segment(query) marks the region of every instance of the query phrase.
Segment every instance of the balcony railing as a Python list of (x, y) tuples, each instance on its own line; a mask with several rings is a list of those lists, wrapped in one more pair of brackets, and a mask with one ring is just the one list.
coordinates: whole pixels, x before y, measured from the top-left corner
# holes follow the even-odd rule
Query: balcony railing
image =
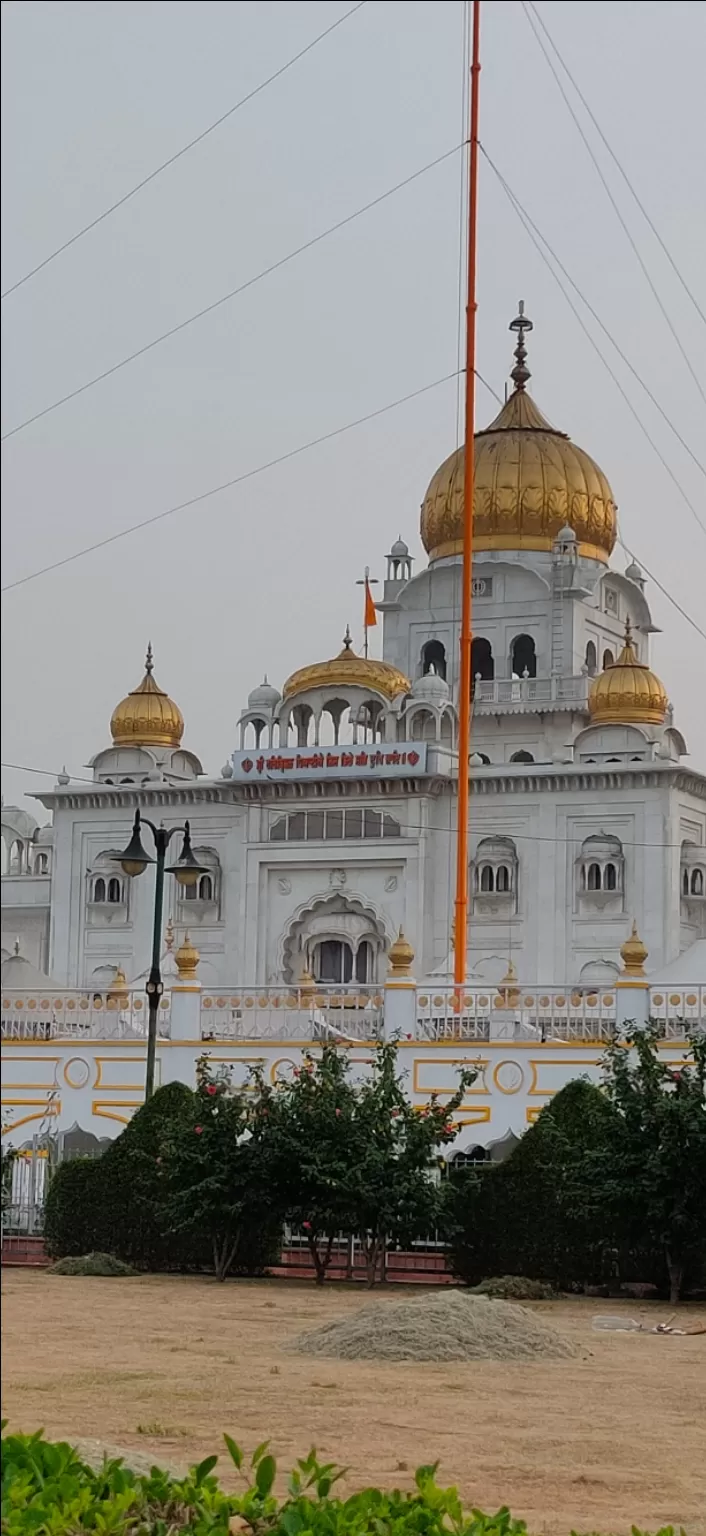
[[(417, 1026), (419, 1038), (438, 1041), (451, 1040), (490, 1041), (498, 1037), (543, 1041), (559, 1040), (577, 1043), (607, 1042), (616, 1035), (616, 993), (610, 988), (522, 987), (503, 984), (460, 991), (449, 985), (417, 991)], [(706, 1029), (706, 988), (702, 986), (650, 989), (650, 1019), (659, 1026), (663, 1040), (685, 1040), (693, 1029)]]
[[(44, 992), (4, 993), (2, 997), (2, 1040), (25, 1040), (146, 1039), (148, 1011), (144, 989), (102, 992), (73, 989), (54, 989)], [(160, 1001), (158, 1030), (160, 1038), (168, 1038), (170, 1031), (170, 996), (166, 992)]]
[(358, 985), (352, 986), (318, 986), (245, 988), (203, 993), (201, 999), (201, 1037), (205, 1040), (229, 1040), (372, 1041), (381, 1037), (384, 993), (380, 987)]
[(475, 713), (492, 712), (496, 709), (526, 711), (540, 710), (553, 706), (560, 708), (587, 708), (588, 690), (591, 679), (585, 675), (572, 676), (555, 676), (547, 678), (497, 679), (475, 682), (473, 698)]

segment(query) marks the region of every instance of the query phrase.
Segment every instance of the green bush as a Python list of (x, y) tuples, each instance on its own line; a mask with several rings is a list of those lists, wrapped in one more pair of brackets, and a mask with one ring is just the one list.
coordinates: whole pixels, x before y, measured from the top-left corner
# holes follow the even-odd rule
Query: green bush
[[(239, 1527), (255, 1536), (374, 1536), (393, 1531), (399, 1536), (526, 1536), (525, 1522), (514, 1519), (505, 1507), (493, 1516), (464, 1508), (455, 1488), (441, 1488), (436, 1481), (436, 1465), (417, 1469), (414, 1492), (364, 1490), (344, 1500), (331, 1493), (342, 1472), (331, 1464), (320, 1465), (313, 1451), (290, 1474), (287, 1497), (280, 1502), (272, 1493), (278, 1467), (266, 1444), (258, 1447), (245, 1471), (242, 1451), (229, 1436), (223, 1436), (230, 1457), (244, 1484), (240, 1494), (224, 1494), (213, 1474), (218, 1457), (210, 1455), (181, 1480), (154, 1467), (148, 1477), (135, 1475), (118, 1460), (107, 1461), (97, 1473), (84, 1464), (69, 1444), (47, 1442), (41, 1433), (2, 1437), (2, 1536), (74, 1536), (82, 1531), (100, 1531), (115, 1536), (178, 1536), (179, 1532), (200, 1536), (228, 1536), (235, 1515)], [(678, 1536), (673, 1527), (666, 1527), (657, 1536)], [(647, 1536), (634, 1529), (634, 1536)]]
[(98, 1252), (92, 1252), (79, 1257), (66, 1257), (55, 1262), (48, 1271), (49, 1275), (70, 1276), (125, 1277), (134, 1277), (138, 1272), (120, 1259), (110, 1254)]
[[(173, 1083), (158, 1090), (98, 1159), (81, 1159), (59, 1165), (51, 1182), (45, 1206), (44, 1230), (46, 1247), (51, 1257), (82, 1256), (92, 1251), (113, 1254), (134, 1267), (149, 1270), (210, 1271), (213, 1266), (212, 1246), (205, 1233), (174, 1231), (167, 1216), (162, 1161), (179, 1125), (193, 1116), (193, 1092), (183, 1084)], [(236, 1274), (259, 1274), (280, 1255), (280, 1228), (265, 1220), (260, 1225), (248, 1228), (231, 1271)]]

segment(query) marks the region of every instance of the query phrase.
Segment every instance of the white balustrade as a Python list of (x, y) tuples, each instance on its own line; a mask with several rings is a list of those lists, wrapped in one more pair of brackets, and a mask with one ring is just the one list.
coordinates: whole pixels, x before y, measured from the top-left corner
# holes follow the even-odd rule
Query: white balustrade
[[(508, 1021), (515, 1039), (545, 1041), (558, 1040), (577, 1043), (606, 1042), (614, 1037), (616, 1025), (616, 991), (609, 987), (581, 988), (535, 987), (523, 988), (514, 982), (489, 986), (475, 985), (460, 990), (448, 984), (432, 987), (419, 986), (417, 993), (417, 1025), (419, 1038), (429, 1040), (492, 1040), (499, 1035), (507, 1036)], [(684, 1040), (693, 1028), (706, 1028), (706, 986), (650, 989), (650, 1019), (663, 1028), (663, 1039)]]
[(384, 997), (382, 988), (369, 986), (318, 986), (299, 987), (225, 988), (217, 992), (204, 992), (201, 997), (201, 1038), (205, 1040), (322, 1041), (327, 1039), (348, 1042), (377, 1040), (381, 1034)]
[[(144, 989), (100, 992), (93, 990), (53, 988), (44, 992), (3, 993), (1, 1034), (4, 1041), (23, 1040), (146, 1039), (148, 1010)], [(166, 991), (160, 1001), (158, 1020), (158, 1035), (168, 1039), (170, 1031), (170, 996)]]

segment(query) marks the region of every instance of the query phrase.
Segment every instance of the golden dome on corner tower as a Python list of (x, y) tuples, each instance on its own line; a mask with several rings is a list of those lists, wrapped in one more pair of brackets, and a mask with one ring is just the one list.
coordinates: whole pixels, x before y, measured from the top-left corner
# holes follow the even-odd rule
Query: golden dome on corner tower
[(629, 618), (626, 622), (624, 647), (615, 663), (600, 674), (593, 682), (589, 693), (588, 706), (593, 724), (638, 724), (663, 725), (668, 705), (666, 690), (662, 683), (649, 667), (639, 662), (632, 641), (631, 628)]
[(144, 677), (141, 683), (119, 703), (112, 714), (110, 727), (114, 746), (153, 746), (179, 748), (185, 727), (183, 717), (177, 705), (158, 685), (153, 676), (153, 652), (150, 644), (147, 651)]
[[(530, 374), (525, 362), (524, 332), (533, 329), (520, 302), (519, 313), (509, 328), (518, 333), (512, 393), (491, 425), (475, 435), (474, 551), (527, 549), (550, 551), (560, 530), (568, 525), (575, 533), (580, 554), (606, 563), (616, 541), (616, 504), (609, 482), (595, 462), (564, 433), (553, 429), (525, 390)], [(432, 479), (422, 503), (420, 534), (430, 562), (463, 552), (464, 469), (465, 447), (461, 446), (442, 464)]]

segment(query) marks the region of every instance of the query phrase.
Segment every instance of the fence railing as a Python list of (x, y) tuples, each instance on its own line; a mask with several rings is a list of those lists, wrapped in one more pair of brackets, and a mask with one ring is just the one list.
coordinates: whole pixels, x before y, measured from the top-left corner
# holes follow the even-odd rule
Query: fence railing
[(201, 993), (201, 1037), (205, 1040), (319, 1040), (368, 1041), (378, 1039), (381, 1033), (384, 1001), (383, 990), (378, 987), (358, 985), (352, 987), (318, 986), (245, 988)]
[(579, 705), (586, 705), (591, 678), (581, 675), (568, 677), (526, 678), (476, 680), (474, 684), (474, 709), (491, 708), (498, 705), (508, 708), (537, 705), (554, 702)]
[[(549, 987), (529, 988), (502, 984), (461, 990), (447, 985), (417, 991), (417, 1024), (419, 1037), (429, 1040), (466, 1040), (489, 1041), (512, 1034), (514, 1038), (543, 1041), (552, 1039), (578, 1043), (605, 1042), (613, 1038), (616, 1030), (616, 992), (609, 988), (582, 989)], [(664, 1039), (684, 1040), (691, 1030), (706, 1027), (706, 989), (705, 985), (669, 989), (650, 988), (650, 1017), (662, 1029)]]
[[(119, 992), (101, 992), (67, 988), (20, 994), (14, 992), (2, 994), (2, 1040), (145, 1039), (147, 1032), (147, 1004), (144, 990), (127, 990)], [(162, 1038), (169, 1038), (170, 996), (166, 992), (160, 1000), (159, 1033)]]

